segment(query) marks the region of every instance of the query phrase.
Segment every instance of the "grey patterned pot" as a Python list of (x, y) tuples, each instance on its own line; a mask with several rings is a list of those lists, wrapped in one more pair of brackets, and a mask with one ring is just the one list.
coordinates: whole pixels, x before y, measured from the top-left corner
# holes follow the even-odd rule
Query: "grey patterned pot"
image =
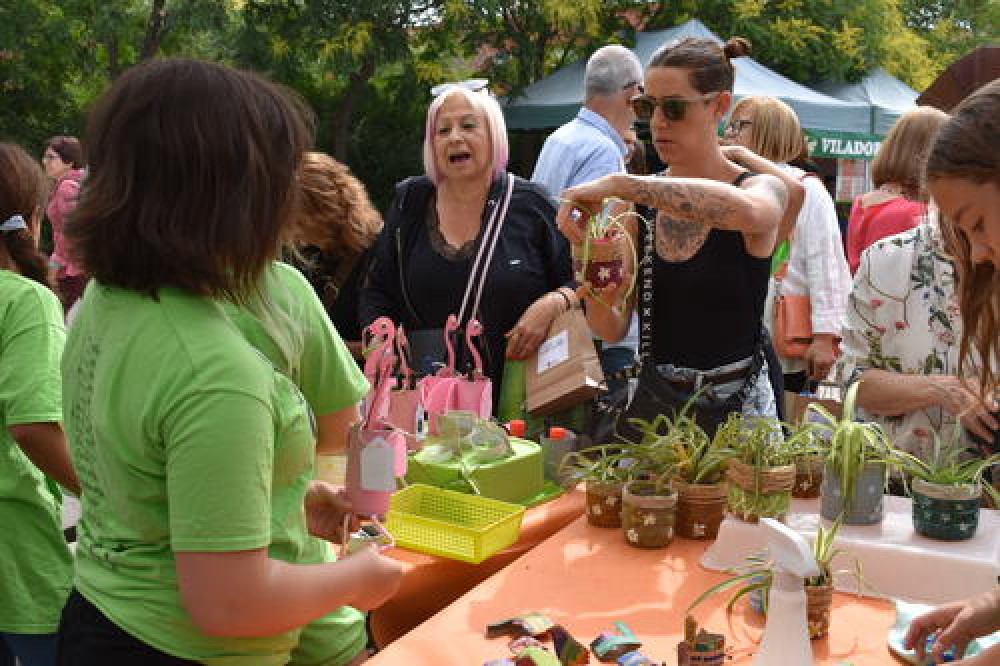
[(977, 530), (981, 501), (981, 489), (975, 484), (952, 486), (929, 483), (919, 479), (913, 479), (912, 486), (913, 511), (912, 516), (914, 528), (917, 533), (930, 538), (951, 541), (967, 540), (973, 537)]
[(883, 517), (884, 499), (885, 465), (883, 463), (868, 463), (860, 472), (853, 496), (845, 502), (841, 495), (839, 474), (829, 466), (825, 468), (821, 489), (821, 517), (834, 522), (844, 511), (843, 524), (852, 525), (866, 525), (880, 523)]

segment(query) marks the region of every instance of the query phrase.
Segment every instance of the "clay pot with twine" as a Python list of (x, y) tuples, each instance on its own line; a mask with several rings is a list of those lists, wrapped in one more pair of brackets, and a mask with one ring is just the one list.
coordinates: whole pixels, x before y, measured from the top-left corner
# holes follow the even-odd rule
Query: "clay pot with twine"
[(738, 460), (731, 460), (727, 469), (729, 511), (742, 520), (756, 524), (761, 517), (780, 518), (786, 514), (790, 506), (791, 492), (796, 476), (795, 464), (759, 469)]
[(724, 482), (713, 484), (690, 484), (676, 479), (672, 484), (679, 494), (676, 515), (676, 533), (684, 538), (697, 539), (715, 539), (724, 516), (727, 504), (727, 488)]

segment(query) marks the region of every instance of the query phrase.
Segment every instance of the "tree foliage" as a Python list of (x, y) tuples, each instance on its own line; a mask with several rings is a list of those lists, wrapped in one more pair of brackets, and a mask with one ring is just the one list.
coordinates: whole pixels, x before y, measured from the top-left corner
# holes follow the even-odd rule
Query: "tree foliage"
[(665, 28), (696, 17), (721, 36), (743, 35), (752, 40), (756, 59), (798, 81), (855, 80), (879, 64), (920, 90), (943, 68), (973, 47), (996, 39), (1000, 5), (994, 0), (648, 0), (213, 0), (19, 0), (0, 4), (0, 136), (18, 141), (37, 153), (44, 138), (57, 133), (79, 134), (90, 102), (125, 68), (148, 57), (178, 55), (208, 58), (256, 69), (299, 91), (317, 111), (320, 148), (348, 162), (371, 189), (373, 198), (384, 205), (396, 180), (419, 171), (422, 125), (432, 83), (484, 75), (498, 94), (514, 93), (563, 65), (585, 57), (597, 47), (609, 43), (633, 44), (636, 30)]

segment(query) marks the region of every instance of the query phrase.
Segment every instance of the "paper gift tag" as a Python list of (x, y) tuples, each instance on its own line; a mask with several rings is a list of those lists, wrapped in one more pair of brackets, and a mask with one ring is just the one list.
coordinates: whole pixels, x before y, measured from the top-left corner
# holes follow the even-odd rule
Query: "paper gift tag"
[(395, 447), (383, 437), (379, 436), (374, 438), (364, 446), (361, 452), (360, 465), (361, 488), (366, 491), (379, 492), (392, 492), (396, 490), (395, 473)]

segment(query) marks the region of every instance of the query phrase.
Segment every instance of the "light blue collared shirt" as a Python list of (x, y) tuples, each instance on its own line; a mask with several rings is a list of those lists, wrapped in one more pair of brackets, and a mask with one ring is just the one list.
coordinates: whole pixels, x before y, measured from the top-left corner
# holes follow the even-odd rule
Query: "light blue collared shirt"
[(531, 180), (546, 187), (553, 197), (559, 197), (564, 189), (610, 174), (625, 172), (624, 159), (627, 149), (621, 136), (607, 121), (603, 116), (583, 107), (574, 119), (560, 127), (547, 138), (539, 156)]
[[(531, 180), (546, 187), (554, 197), (559, 197), (566, 188), (593, 180), (606, 175), (625, 172), (624, 158), (627, 148), (622, 137), (607, 121), (604, 117), (582, 106), (576, 117), (553, 132), (546, 140), (537, 161)], [(634, 313), (626, 336), (615, 346), (626, 347), (636, 352), (639, 340), (637, 317)]]

